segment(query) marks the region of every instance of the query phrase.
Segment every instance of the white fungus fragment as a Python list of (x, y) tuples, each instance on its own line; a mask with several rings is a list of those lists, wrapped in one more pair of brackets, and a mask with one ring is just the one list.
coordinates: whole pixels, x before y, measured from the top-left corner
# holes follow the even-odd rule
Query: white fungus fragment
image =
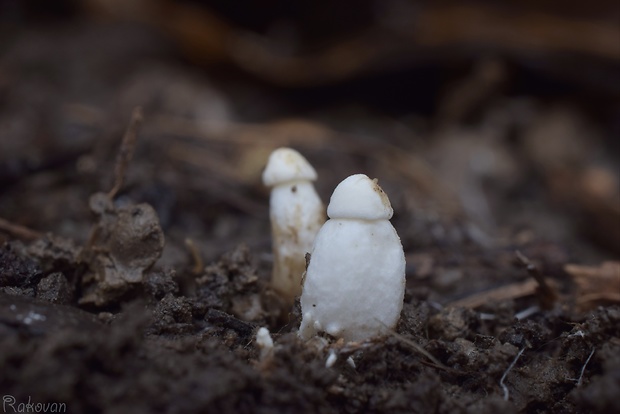
[(291, 148), (279, 148), (271, 154), (266, 168), (263, 173), (263, 184), (272, 187), (270, 198), (270, 214), (274, 260), (272, 279), (272, 287), (283, 299), (288, 308), (292, 305), (295, 297), (301, 295), (301, 277), (305, 270), (305, 254), (311, 251), (316, 234), (326, 219), (324, 206), (314, 188), (312, 183), (317, 177), (316, 171), (301, 154)]
[(44, 321), (46, 320), (46, 316), (35, 312), (31, 310), (25, 316), (21, 313), (16, 315), (16, 318), (24, 323), (24, 324), (29, 325), (36, 321)]
[(256, 336), (256, 343), (260, 350), (260, 359), (263, 359), (272, 353), (274, 345), (273, 340), (268, 329), (264, 327), (258, 329)]
[(328, 354), (328, 358), (326, 360), (325, 367), (327, 368), (331, 368), (337, 361), (337, 355), (335, 351), (334, 350), (330, 350)]
[(383, 334), (396, 326), (403, 305), (405, 282), (405, 260), (403, 248), (397, 233), (389, 221), (393, 213), (389, 200), (377, 183), (363, 174), (356, 174), (345, 179), (334, 190), (327, 211), (330, 218), (322, 227), (316, 237), (301, 296), (302, 320), (299, 333), (302, 338), (307, 339), (322, 331), (347, 341), (360, 341)]

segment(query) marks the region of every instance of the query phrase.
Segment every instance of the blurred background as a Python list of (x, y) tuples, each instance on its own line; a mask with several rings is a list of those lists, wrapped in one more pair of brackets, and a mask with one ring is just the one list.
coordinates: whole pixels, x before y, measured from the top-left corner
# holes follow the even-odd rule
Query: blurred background
[[(163, 266), (189, 262), (184, 240), (191, 239), (208, 261), (242, 242), (269, 261), (268, 191), (259, 179), (270, 151), (281, 146), (292, 146), (304, 154), (318, 171), (317, 189), (326, 203), (334, 187), (348, 175), (360, 172), (378, 178), (396, 210), (393, 222), (419, 275), (427, 258), (418, 252), (518, 249), (558, 257), (558, 261), (589, 262), (620, 257), (620, 4), (616, 1), (454, 1), (356, 0), (244, 1), (98, 0), (68, 1), (0, 0), (0, 216), (9, 222), (84, 242), (93, 222), (87, 197), (111, 187), (115, 155), (134, 106), (142, 106), (145, 118), (135, 156), (117, 202), (146, 201), (155, 206), (167, 237)], [(0, 242), (10, 237), (0, 232)]]

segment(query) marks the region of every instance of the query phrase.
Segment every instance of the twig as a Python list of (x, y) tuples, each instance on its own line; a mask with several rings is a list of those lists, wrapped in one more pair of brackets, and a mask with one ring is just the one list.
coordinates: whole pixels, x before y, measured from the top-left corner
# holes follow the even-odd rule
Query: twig
[(20, 239), (27, 240), (34, 240), (43, 237), (43, 233), (41, 233), (23, 226), (16, 224), (14, 224), (0, 217), (0, 231), (10, 234)]
[(526, 269), (529, 275), (533, 277), (537, 281), (538, 285), (537, 293), (539, 294), (539, 297), (541, 308), (550, 310), (557, 299), (557, 293), (547, 282), (544, 276), (538, 267), (531, 263), (529, 259), (518, 250), (514, 252), (520, 262)]
[[(497, 8), (456, 4), (452, 6), (434, 7), (421, 7), (408, 17), (413, 20), (413, 30), (391, 28), (398, 36), (390, 35), (379, 28), (372, 28), (357, 36), (348, 38), (312, 55), (283, 55), (266, 46), (264, 41), (239, 33), (232, 34), (230, 56), (237, 64), (265, 79), (283, 86), (318, 85), (349, 78), (364, 71), (379, 61), (389, 66), (395, 55), (414, 54), (420, 48), (440, 48), (444, 50), (459, 44), (475, 44), (482, 41), (504, 51), (537, 50), (552, 53), (570, 52), (608, 59), (617, 59), (617, 49), (611, 40), (618, 37), (618, 28), (601, 21), (594, 22), (581, 18), (562, 18), (548, 14), (523, 11), (506, 15)], [(471, 21), (482, 23), (472, 25)], [(197, 36), (194, 29), (192, 35)]]
[(586, 368), (588, 364), (595, 352), (595, 348), (593, 348), (587, 359), (582, 368), (576, 386), (579, 387), (581, 386), (584, 373)]
[(438, 367), (447, 371), (452, 371), (452, 369), (446, 366), (438, 360), (431, 354), (415, 342), (395, 332), (391, 332), (391, 336), (392, 335), (403, 342), (414, 348), (417, 352), (421, 354), (430, 360), (434, 364)]
[(115, 174), (115, 180), (114, 185), (108, 194), (109, 199), (113, 199), (122, 187), (124, 180), (126, 170), (132, 158), (134, 151), (140, 126), (143, 120), (142, 110), (141, 107), (135, 107), (133, 111), (129, 126), (128, 127), (123, 138), (116, 162), (114, 176)]
[[(520, 252), (516, 251), (517, 258), (522, 265), (527, 268), (528, 274), (533, 277), (524, 281), (502, 286), (468, 296), (449, 303), (445, 306), (456, 307), (477, 308), (490, 302), (495, 301), (503, 301), (520, 298), (536, 294), (538, 295), (541, 310), (551, 308), (557, 299), (556, 287), (553, 281), (547, 281), (538, 268), (530, 262), (530, 260)], [(536, 307), (531, 307), (517, 315), (518, 319), (522, 319), (540, 310)]]
[(522, 320), (540, 311), (540, 307), (538, 305), (534, 305), (527, 308), (515, 314), (515, 318), (518, 320)]
[(191, 238), (185, 238), (185, 245), (189, 251), (192, 258), (194, 262), (194, 266), (192, 268), (191, 272), (196, 275), (198, 275), (202, 273), (204, 269), (203, 261), (199, 250)]
[(504, 383), (508, 373), (509, 373), (516, 363), (524, 351), (525, 347), (521, 349), (512, 362), (502, 376), (500, 380), (499, 384), (502, 388), (504, 393), (503, 398), (507, 402), (509, 398), (509, 392), (508, 388)]
[(532, 295), (536, 292), (537, 283), (533, 280), (526, 280), (526, 281), (498, 287), (484, 292), (476, 293), (461, 299), (449, 303), (445, 306), (473, 308), (477, 308), (490, 302), (497, 301), (504, 301)]

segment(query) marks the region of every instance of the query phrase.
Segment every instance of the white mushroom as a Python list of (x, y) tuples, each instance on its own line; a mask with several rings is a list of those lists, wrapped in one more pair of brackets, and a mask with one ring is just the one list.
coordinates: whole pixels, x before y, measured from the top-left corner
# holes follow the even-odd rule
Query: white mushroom
[(270, 155), (268, 163), (263, 175), (263, 181), (265, 185), (272, 187), (270, 199), (270, 214), (274, 260), (272, 280), (272, 287), (283, 299), (287, 307), (293, 304), (295, 297), (301, 295), (301, 277), (305, 270), (305, 254), (311, 251), (316, 234), (326, 219), (324, 207), (312, 183), (317, 177), (316, 171), (301, 154), (291, 148), (279, 148)]
[(403, 305), (405, 282), (405, 259), (402, 245), (396, 231), (389, 221), (393, 213), (388, 197), (375, 181), (362, 174), (356, 174), (345, 179), (334, 190), (327, 211), (330, 218), (323, 226), (316, 237), (301, 296), (302, 319), (299, 335), (307, 340), (321, 331), (348, 341), (359, 341), (383, 334), (396, 326)]

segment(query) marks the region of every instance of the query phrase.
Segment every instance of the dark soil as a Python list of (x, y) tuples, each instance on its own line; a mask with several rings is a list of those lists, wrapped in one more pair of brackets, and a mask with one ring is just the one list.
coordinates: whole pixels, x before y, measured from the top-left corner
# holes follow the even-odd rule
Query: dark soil
[[(7, 27), (0, 60), (0, 383), (4, 413), (34, 408), (23, 404), (64, 404), (66, 412), (371, 413), (551, 413), (620, 412), (620, 264), (620, 203), (616, 128), (619, 92), (557, 75), (556, 60), (544, 60), (544, 69), (533, 68), (527, 57), (506, 53), (490, 60), (475, 53), (452, 61), (428, 58), (434, 77), (419, 80), (421, 62), (403, 62), (399, 71), (413, 77), (387, 106), (371, 92), (388, 85), (391, 69), (369, 65), (357, 75), (328, 81), (314, 89), (312, 84), (282, 86), (227, 59), (205, 69), (191, 65), (162, 31), (136, 24), (94, 21), (75, 16), (68, 20), (25, 20), (24, 27)], [(296, 335), (301, 317), (298, 302), (282, 320), (278, 300), (269, 286), (271, 259), (267, 192), (259, 178), (270, 150), (288, 145), (302, 152), (318, 171), (317, 190), (325, 202), (340, 180), (359, 171), (378, 179), (396, 211), (392, 221), (402, 240), (407, 260), (407, 289), (401, 318), (395, 333), (363, 343), (344, 343), (324, 335), (305, 343)], [(273, 351), (261, 353), (255, 338), (259, 327), (268, 327), (275, 343)], [(584, 66), (608, 73), (618, 62), (584, 58)], [(478, 83), (489, 70), (502, 78), (481, 88)], [(404, 99), (418, 91), (428, 106)], [(130, 118), (136, 104), (142, 107), (142, 122)], [(325, 364), (330, 354), (338, 356), (334, 365)], [(350, 87), (366, 97), (349, 96)], [(32, 10), (8, 5), (31, 16)]]

